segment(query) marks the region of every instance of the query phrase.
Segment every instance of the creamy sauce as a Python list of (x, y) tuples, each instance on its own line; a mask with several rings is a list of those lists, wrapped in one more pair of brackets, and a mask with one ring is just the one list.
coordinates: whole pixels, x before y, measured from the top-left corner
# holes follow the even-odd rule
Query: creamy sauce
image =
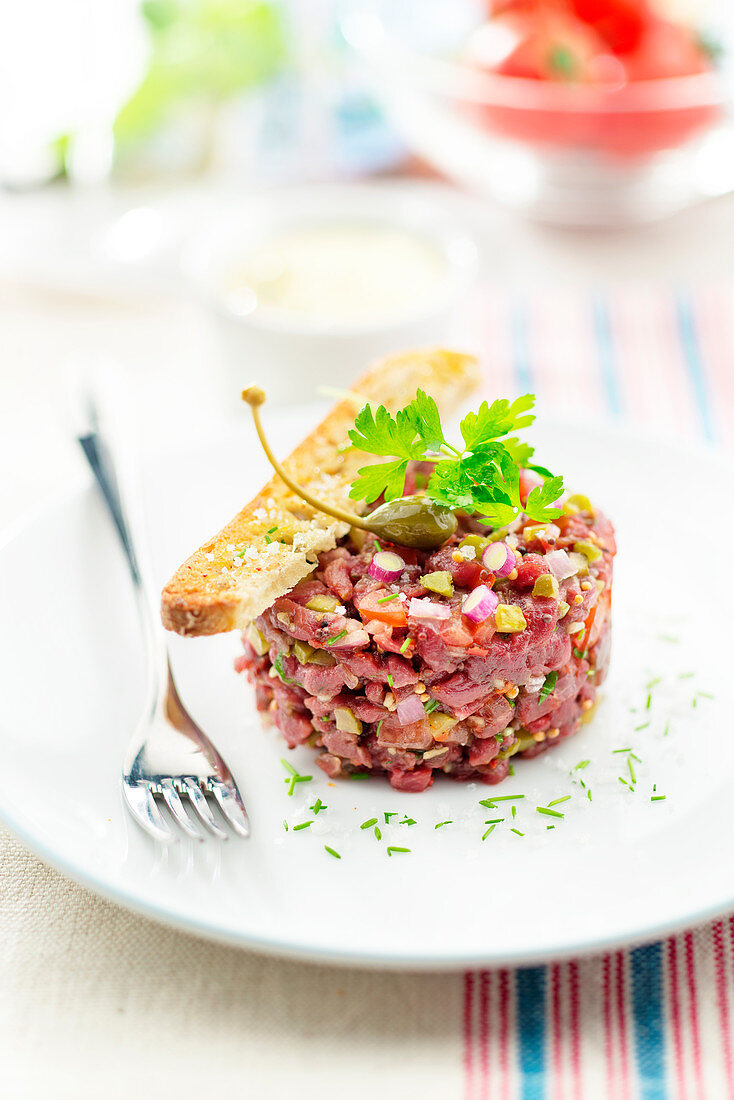
[(437, 295), (447, 276), (447, 262), (432, 241), (408, 230), (380, 223), (333, 222), (289, 230), (265, 242), (233, 269), (224, 284), (226, 307), (240, 315), (260, 315), (264, 319), (295, 321), (316, 327), (337, 327), (386, 323), (420, 311)]

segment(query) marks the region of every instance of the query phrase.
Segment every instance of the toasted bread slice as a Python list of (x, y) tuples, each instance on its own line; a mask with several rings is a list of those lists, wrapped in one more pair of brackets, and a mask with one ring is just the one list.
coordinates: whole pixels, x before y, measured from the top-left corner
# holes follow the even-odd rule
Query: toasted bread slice
[[(209, 635), (242, 628), (313, 570), (319, 553), (332, 549), (349, 528), (347, 524), (314, 510), (284, 484), (277, 476), (218, 534), (202, 546), (179, 569), (162, 593), (162, 618), (165, 628), (187, 636)], [(448, 414), (477, 386), (478, 378), (477, 362), (470, 356), (437, 348), (395, 355), (374, 366), (331, 411), (323, 421), (295, 450), (284, 465), (292, 477), (319, 499), (354, 511), (355, 505), (347, 495), (358, 468), (379, 459), (349, 447), (347, 433), (359, 408), (367, 401), (385, 405), (392, 413), (407, 404), (421, 387), (434, 396), (441, 411)]]

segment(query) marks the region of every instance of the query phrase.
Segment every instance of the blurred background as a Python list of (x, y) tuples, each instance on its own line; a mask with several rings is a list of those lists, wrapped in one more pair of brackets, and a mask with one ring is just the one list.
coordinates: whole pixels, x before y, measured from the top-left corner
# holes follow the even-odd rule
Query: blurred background
[[(4, 506), (13, 514), (39, 490), (57, 487), (75, 466), (60, 415), (69, 378), (90, 363), (121, 362), (141, 388), (140, 416), (159, 434), (195, 430), (223, 415), (237, 415), (238, 389), (252, 377), (267, 378), (274, 399), (306, 402), (347, 384), (370, 358), (401, 346), (450, 340), (484, 356), (491, 384), (508, 390), (521, 380), (518, 318), (529, 311), (538, 334), (537, 362), (527, 366), (570, 413), (583, 406), (583, 394), (564, 391), (565, 357), (580, 354), (584, 325), (602, 334), (617, 300), (628, 330), (648, 322), (656, 294), (694, 285), (702, 294), (729, 282), (734, 180), (731, 47), (734, 12), (726, 0), (164, 0), (31, 0), (0, 5), (0, 274), (3, 400), (0, 404), (0, 458), (13, 475)], [(39, 438), (59, 443), (52, 463)]]

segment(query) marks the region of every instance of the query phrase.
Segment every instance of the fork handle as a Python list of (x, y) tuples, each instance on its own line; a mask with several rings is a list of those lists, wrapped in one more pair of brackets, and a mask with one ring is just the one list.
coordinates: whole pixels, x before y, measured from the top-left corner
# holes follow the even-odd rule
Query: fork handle
[(78, 440), (102, 494), (120, 539), (130, 572), (147, 655), (148, 681), (148, 706), (151, 712), (164, 703), (167, 686), (170, 680), (170, 666), (165, 638), (146, 578), (146, 564), (141, 562), (142, 537), (134, 535), (134, 527), (130, 519), (131, 508), (119, 465), (115, 460), (112, 448), (97, 426), (98, 418), (94, 404), (90, 399), (89, 408), (96, 425), (78, 436)]

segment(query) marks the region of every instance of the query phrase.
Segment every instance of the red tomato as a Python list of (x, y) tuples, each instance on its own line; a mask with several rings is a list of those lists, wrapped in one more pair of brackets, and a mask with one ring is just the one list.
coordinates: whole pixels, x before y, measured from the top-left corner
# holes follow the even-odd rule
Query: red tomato
[(656, 20), (647, 27), (636, 48), (625, 60), (629, 80), (644, 80), (677, 77), (699, 74), (710, 69), (710, 59), (700, 46), (693, 32), (687, 27), (664, 20)]
[(653, 17), (646, 0), (571, 0), (570, 6), (574, 15), (580, 20), (593, 28), (608, 45), (614, 53), (626, 53), (636, 47), (646, 27)]
[(365, 622), (376, 620), (396, 628), (404, 628), (407, 624), (407, 614), (405, 604), (397, 599), (383, 603), (379, 603), (381, 590), (377, 589), (361, 598), (357, 607), (360, 615)]

